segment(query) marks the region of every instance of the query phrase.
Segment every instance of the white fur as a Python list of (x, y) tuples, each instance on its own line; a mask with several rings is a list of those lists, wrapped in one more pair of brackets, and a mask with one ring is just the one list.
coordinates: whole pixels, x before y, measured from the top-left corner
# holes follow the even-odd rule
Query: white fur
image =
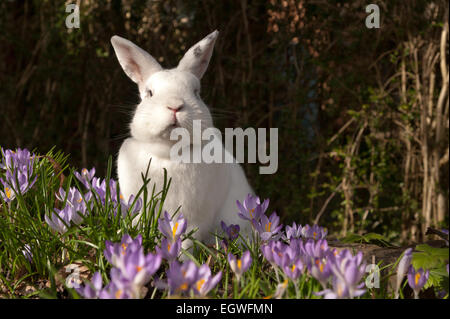
[[(142, 100), (136, 109), (130, 128), (132, 137), (125, 140), (120, 149), (118, 159), (118, 177), (121, 191), (126, 198), (137, 193), (142, 185), (141, 174), (145, 174), (150, 159), (149, 176), (152, 180), (149, 190), (156, 184), (157, 191), (161, 190), (163, 184), (164, 168), (172, 179), (171, 185), (163, 209), (173, 214), (179, 206), (188, 222), (188, 231), (198, 226), (197, 239), (209, 242), (214, 238), (210, 235), (220, 228), (220, 222), (223, 221), (227, 224), (240, 224), (241, 232), (247, 237), (250, 233), (250, 223), (240, 219), (237, 214), (236, 200), (243, 201), (248, 194), (253, 192), (239, 164), (199, 163), (188, 164), (171, 161), (169, 156), (170, 148), (177, 141), (170, 141), (169, 138), (175, 119), (177, 126), (186, 128), (192, 133), (192, 120), (202, 120), (202, 130), (213, 126), (211, 114), (199, 95), (200, 80), (207, 68), (218, 32), (215, 31), (193, 46), (184, 56), (177, 68), (165, 70), (147, 53), (129, 41), (115, 35), (111, 40), (119, 61), (129, 77), (138, 84)], [(176, 108), (182, 107), (175, 113), (167, 107)]]

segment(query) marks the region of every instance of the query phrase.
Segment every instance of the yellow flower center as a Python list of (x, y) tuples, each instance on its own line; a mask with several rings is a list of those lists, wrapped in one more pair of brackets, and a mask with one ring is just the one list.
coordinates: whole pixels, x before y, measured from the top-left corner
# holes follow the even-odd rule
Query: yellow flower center
[(252, 212), (253, 213), (255, 209), (256, 208), (254, 208), (250, 210), (249, 213), (251, 218), (253, 218)]
[(176, 222), (172, 230), (173, 235), (173, 239), (175, 239), (176, 232), (179, 225), (178, 222)]
[(205, 279), (200, 279), (202, 280), (197, 281), (197, 290), (200, 291), (205, 282)]
[(11, 197), (11, 192), (10, 188), (6, 187), (5, 190), (6, 195), (9, 200)]
[(121, 200), (124, 200), (124, 198), (122, 194), (119, 195), (121, 196), (119, 196)]
[(237, 265), (238, 269), (241, 269), (242, 265), (242, 262), (239, 258), (237, 261)]
[(320, 263), (319, 269), (322, 274), (324, 269), (324, 264), (322, 263)]
[(169, 252), (171, 248), (171, 244), (169, 242), (167, 246), (167, 251)]
[(315, 232), (313, 232), (313, 239), (316, 239), (317, 233)]
[(419, 279), (421, 278), (421, 274), (420, 273), (416, 273), (415, 278), (415, 285), (418, 285)]
[(115, 296), (116, 299), (120, 299), (120, 298), (122, 294), (122, 289), (121, 291), (120, 289), (116, 291)]
[(137, 273), (138, 272), (140, 272), (143, 268), (140, 266), (136, 266)]
[(187, 291), (188, 286), (186, 282), (184, 283), (181, 285), (180, 284), (179, 290), (185, 291), (186, 289)]
[(82, 199), (81, 197), (79, 200), (78, 198), (78, 203), (81, 203)]
[(294, 272), (294, 271), (296, 267), (296, 266), (294, 263), (291, 268), (291, 271)]
[(270, 221), (269, 223), (265, 225), (266, 232), (270, 232), (272, 223)]
[(89, 171), (85, 168), (82, 169), (82, 174), (87, 174), (88, 172)]
[(122, 245), (122, 254), (125, 255), (127, 247), (127, 246), (124, 242)]
[(286, 278), (282, 284), (282, 288), (286, 288), (287, 287), (288, 281)]
[(337, 293), (340, 298), (343, 294), (343, 290), (341, 285), (338, 285), (337, 292)]

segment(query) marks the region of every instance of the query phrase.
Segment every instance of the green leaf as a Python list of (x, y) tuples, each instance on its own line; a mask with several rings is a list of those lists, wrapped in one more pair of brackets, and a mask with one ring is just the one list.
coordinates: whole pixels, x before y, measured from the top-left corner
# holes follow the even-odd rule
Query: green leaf
[(426, 244), (416, 245), (416, 252), (413, 253), (412, 265), (416, 270), (422, 268), (430, 271), (429, 279), (424, 287), (426, 289), (433, 286), (442, 288), (444, 287), (448, 287), (448, 274), (446, 268), (447, 263), (448, 265), (449, 253), (449, 248), (440, 248), (432, 247)]
[(372, 244), (384, 247), (391, 247), (394, 246), (390, 243), (388, 241), (383, 235), (375, 233), (368, 233), (364, 235), (354, 234), (355, 233), (350, 233), (344, 238), (340, 240), (344, 243), (361, 243)]

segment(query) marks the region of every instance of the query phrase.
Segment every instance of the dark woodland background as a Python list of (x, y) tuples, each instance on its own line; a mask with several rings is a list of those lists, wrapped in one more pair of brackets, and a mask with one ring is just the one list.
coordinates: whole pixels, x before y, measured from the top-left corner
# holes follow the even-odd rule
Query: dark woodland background
[[(78, 168), (95, 166), (99, 175), (105, 174), (108, 157), (116, 158), (122, 140), (127, 135), (130, 116), (138, 100), (137, 87), (125, 75), (114, 55), (110, 42), (111, 35), (117, 34), (129, 39), (148, 51), (166, 67), (174, 67), (187, 49), (216, 28), (220, 31), (211, 63), (202, 83), (202, 98), (210, 106), (217, 127), (277, 127), (279, 131), (279, 168), (275, 175), (258, 175), (259, 164), (244, 165), (249, 179), (257, 194), (271, 200), (270, 208), (280, 213), (283, 222), (318, 223), (339, 234), (377, 232), (396, 242), (422, 241), (427, 226), (448, 227), (449, 102), (448, 97), (448, 1), (387, 1), (254, 0), (142, 1), (122, 0), (34, 1), (0, 0), (0, 145), (5, 148), (25, 147), (44, 154), (54, 147), (70, 155), (70, 164)], [(366, 6), (371, 3), (378, 4), (381, 15), (380, 29), (365, 28)], [(67, 29), (65, 8), (70, 2), (80, 5), (80, 29)]]

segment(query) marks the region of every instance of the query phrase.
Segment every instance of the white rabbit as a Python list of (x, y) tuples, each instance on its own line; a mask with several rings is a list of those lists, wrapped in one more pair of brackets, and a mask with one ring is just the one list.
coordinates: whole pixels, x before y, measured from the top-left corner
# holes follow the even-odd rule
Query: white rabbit
[[(112, 36), (111, 41), (119, 62), (127, 75), (138, 84), (141, 100), (137, 107), (130, 126), (131, 136), (124, 141), (120, 149), (118, 159), (118, 176), (121, 192), (127, 198), (131, 195), (136, 195), (143, 184), (141, 174), (145, 174), (151, 157), (151, 163), (148, 174), (152, 181), (150, 188), (156, 183), (157, 191), (161, 190), (163, 183), (163, 167), (167, 170), (168, 175), (172, 180), (163, 208), (172, 215), (179, 206), (188, 223), (188, 231), (198, 227), (195, 238), (211, 243), (213, 233), (220, 228), (220, 222), (223, 221), (227, 224), (239, 224), (243, 235), (249, 237), (251, 224), (237, 216), (236, 200), (243, 201), (248, 194), (254, 194), (239, 163), (228, 164), (224, 163), (184, 163), (171, 160), (169, 151), (176, 141), (170, 141), (170, 133), (176, 126), (188, 129), (192, 137), (193, 120), (201, 120), (201, 130), (214, 126), (209, 110), (200, 97), (200, 80), (207, 69), (218, 33), (214, 31), (188, 50), (175, 69), (163, 69), (152, 56), (131, 42), (118, 36)], [(185, 240), (182, 247), (190, 246)]]

